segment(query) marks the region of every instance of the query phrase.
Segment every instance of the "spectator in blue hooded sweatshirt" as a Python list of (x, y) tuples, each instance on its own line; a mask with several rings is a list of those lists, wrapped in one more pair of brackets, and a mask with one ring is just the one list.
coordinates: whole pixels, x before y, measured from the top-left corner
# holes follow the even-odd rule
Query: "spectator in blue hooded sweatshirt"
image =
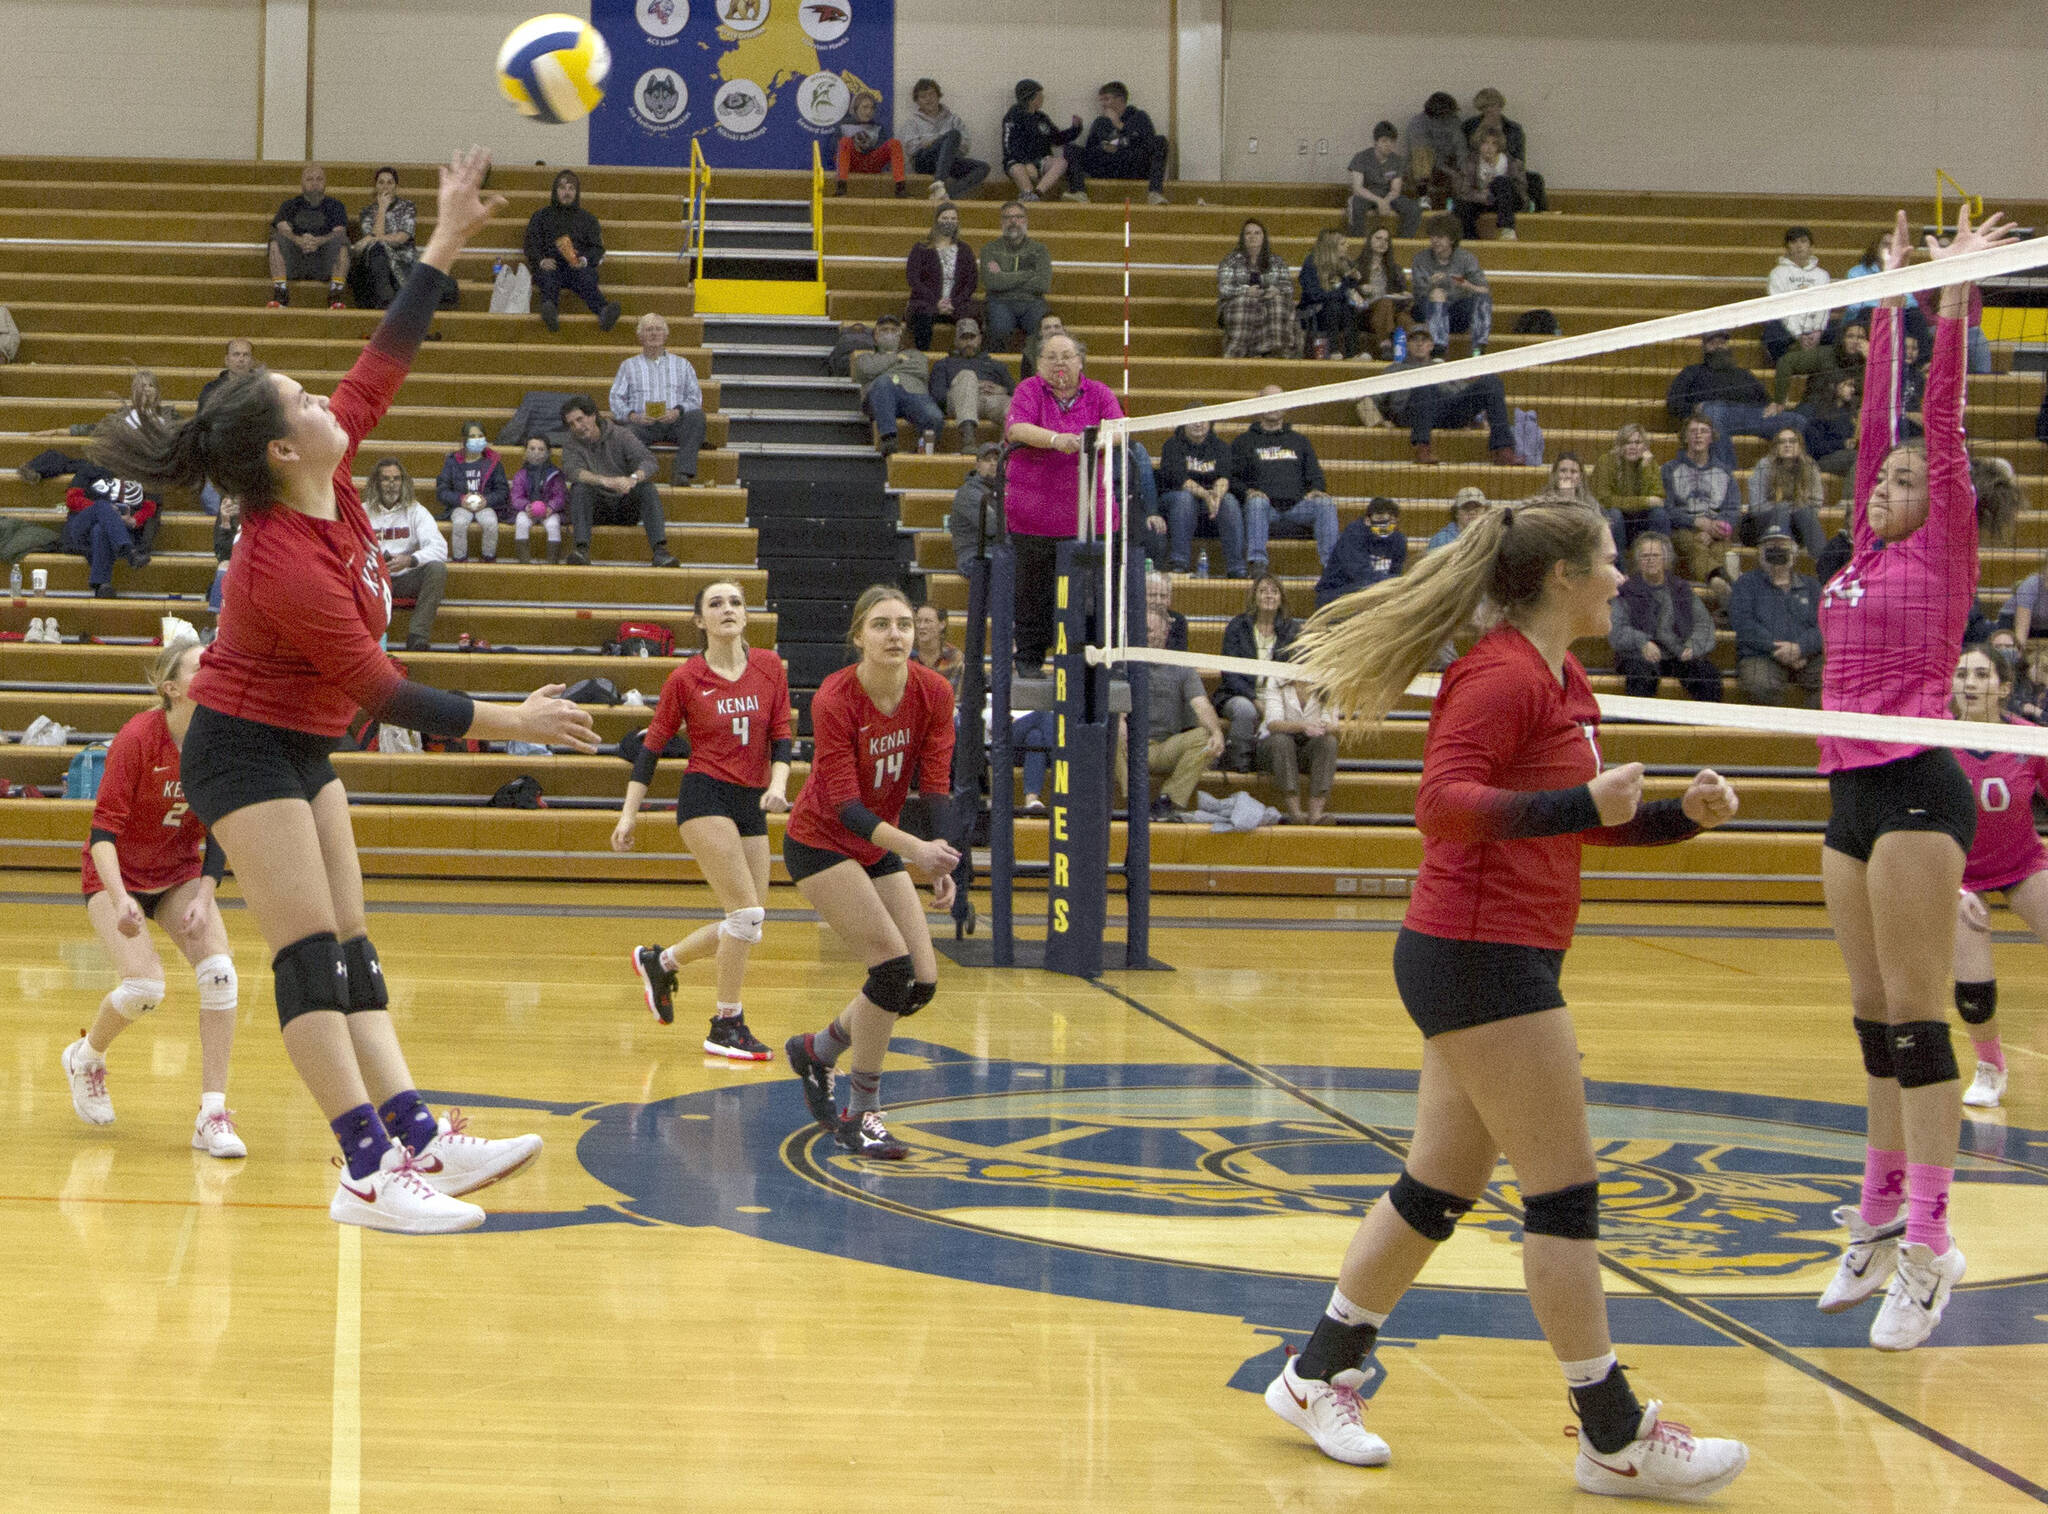
[(1343, 595), (1371, 587), (1398, 575), (1405, 569), (1408, 541), (1399, 526), (1400, 508), (1392, 498), (1375, 497), (1369, 501), (1366, 515), (1343, 530), (1315, 587), (1315, 602), (1318, 609)]

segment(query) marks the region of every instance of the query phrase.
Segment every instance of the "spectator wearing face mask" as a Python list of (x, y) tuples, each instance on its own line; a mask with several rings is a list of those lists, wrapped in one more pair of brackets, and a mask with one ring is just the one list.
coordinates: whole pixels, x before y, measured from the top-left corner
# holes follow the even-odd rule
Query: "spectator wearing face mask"
[(414, 599), (404, 644), (406, 651), (429, 651), (435, 622), (445, 592), (448, 550), (432, 514), (416, 500), (413, 480), (398, 458), (386, 456), (372, 466), (363, 498), (371, 530), (380, 547), (395, 599)]
[(483, 562), (496, 562), (499, 525), (510, 509), (509, 484), (499, 456), (488, 444), (485, 429), (479, 421), (469, 421), (463, 428), (461, 447), (446, 457), (436, 483), (436, 494), (451, 523), (451, 555), (456, 562), (468, 558), (468, 529), (473, 521), (479, 528)]
[(894, 316), (885, 314), (876, 321), (873, 333), (875, 348), (851, 355), (851, 377), (862, 386), (863, 403), (876, 427), (878, 449), (885, 458), (897, 450), (899, 421), (907, 420), (918, 429), (924, 446), (934, 445), (945, 416), (929, 394), (930, 362), (922, 350), (902, 348), (903, 324)]
[(1392, 498), (1376, 497), (1369, 502), (1366, 515), (1347, 526), (1339, 536), (1314, 590), (1317, 609), (1344, 595), (1366, 589), (1395, 577), (1404, 570), (1407, 558), (1407, 539), (1399, 527), (1400, 507)]
[(1759, 544), (1759, 566), (1741, 575), (1736, 584), (1730, 606), (1730, 623), (1736, 637), (1737, 675), (1743, 698), (1749, 703), (1817, 708), (1820, 700), (1823, 668), (1823, 644), (1818, 622), (1820, 588), (1817, 580), (1795, 571), (1796, 548), (1789, 532), (1780, 525), (1765, 529)]
[(945, 202), (936, 209), (930, 234), (911, 247), (906, 262), (906, 278), (909, 294), (906, 311), (913, 346), (923, 351), (931, 348), (935, 323), (941, 321), (956, 325), (963, 320), (979, 320), (981, 305), (975, 297), (978, 275), (974, 251), (959, 239), (959, 212), (957, 206)]
[(535, 436), (526, 441), (522, 463), (511, 479), (509, 497), (518, 561), (531, 563), (530, 534), (536, 523), (542, 527), (548, 543), (547, 560), (550, 564), (562, 562), (562, 519), (567, 509), (567, 486), (563, 473), (550, 461), (550, 445), (545, 437)]

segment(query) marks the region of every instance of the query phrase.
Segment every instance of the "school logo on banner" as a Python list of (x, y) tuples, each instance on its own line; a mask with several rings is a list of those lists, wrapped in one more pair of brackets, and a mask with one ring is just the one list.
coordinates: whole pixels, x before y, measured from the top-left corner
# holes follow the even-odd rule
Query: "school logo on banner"
[(768, 104), (766, 93), (753, 80), (737, 79), (721, 87), (715, 101), (714, 111), (721, 134), (739, 140), (749, 140), (760, 135), (766, 128)]
[(729, 30), (738, 33), (750, 33), (758, 30), (766, 24), (770, 16), (772, 0), (715, 0), (720, 22)]
[(852, 0), (808, 0), (799, 8), (799, 20), (804, 33), (821, 46), (835, 45), (846, 35), (853, 22)]
[(680, 75), (668, 68), (653, 68), (642, 74), (634, 87), (633, 115), (647, 130), (662, 132), (672, 131), (687, 119), (688, 89)]
[(689, 0), (636, 0), (636, 15), (640, 26), (648, 38), (660, 41), (671, 41), (689, 24)]
[(799, 110), (805, 122), (820, 130), (832, 130), (846, 117), (851, 97), (846, 81), (835, 73), (817, 72), (806, 78), (800, 87)]

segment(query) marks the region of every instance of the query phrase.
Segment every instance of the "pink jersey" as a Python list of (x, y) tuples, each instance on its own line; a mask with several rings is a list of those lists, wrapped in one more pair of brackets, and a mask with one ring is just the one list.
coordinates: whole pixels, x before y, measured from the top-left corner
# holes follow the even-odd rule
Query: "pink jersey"
[[(1939, 719), (1947, 717), (1952, 677), (1978, 582), (1978, 527), (1963, 426), (1965, 332), (1963, 321), (1941, 319), (1923, 405), (1929, 511), (1923, 525), (1904, 540), (1887, 543), (1876, 538), (1867, 521), (1866, 503), (1897, 434), (1900, 311), (1879, 308), (1872, 322), (1853, 497), (1852, 536), (1854, 555), (1824, 590), (1819, 618), (1825, 649), (1823, 709)], [(1889, 763), (1925, 749), (1916, 745), (1821, 737), (1821, 773)]]
[(2048, 792), (2048, 758), (2013, 753), (1957, 751), (1955, 755), (1970, 783), (1978, 809), (1977, 833), (1966, 863), (1962, 887), (1973, 892), (2007, 888), (2048, 867), (2048, 852), (2035, 828), (2032, 803), (2036, 792)]

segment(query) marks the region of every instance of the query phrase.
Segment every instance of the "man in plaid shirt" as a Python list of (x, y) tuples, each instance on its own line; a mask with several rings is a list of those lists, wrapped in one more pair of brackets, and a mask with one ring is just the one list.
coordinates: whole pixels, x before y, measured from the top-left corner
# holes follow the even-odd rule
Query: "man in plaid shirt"
[(670, 328), (662, 316), (651, 311), (641, 317), (635, 328), (642, 352), (622, 362), (609, 395), (611, 415), (646, 444), (669, 443), (677, 448), (670, 481), (683, 488), (695, 483), (706, 427), (701, 386), (690, 362), (665, 350)]

